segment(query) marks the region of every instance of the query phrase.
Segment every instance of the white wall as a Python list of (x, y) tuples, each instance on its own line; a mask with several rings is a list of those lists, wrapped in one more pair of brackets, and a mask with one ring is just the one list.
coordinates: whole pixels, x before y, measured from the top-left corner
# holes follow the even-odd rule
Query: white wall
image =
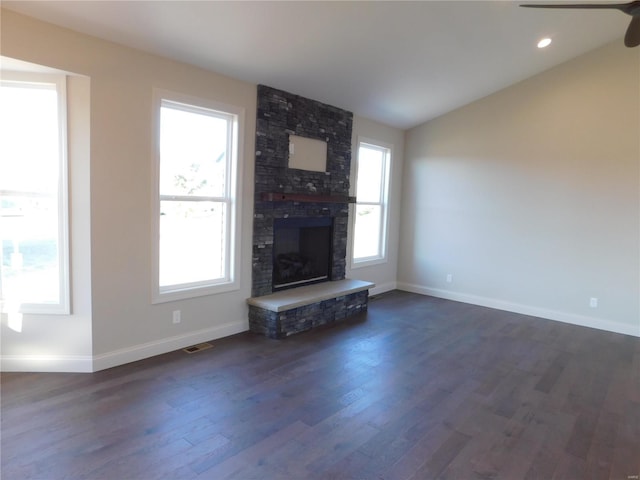
[(401, 189), (404, 149), (404, 131), (378, 123), (362, 117), (354, 116), (353, 129), (350, 195), (355, 196), (356, 179), (355, 170), (359, 139), (363, 138), (373, 141), (377, 141), (392, 146), (392, 156), (390, 170), (389, 208), (389, 217), (387, 247), (388, 252), (386, 261), (373, 265), (353, 268), (350, 263), (353, 237), (353, 204), (350, 208), (350, 217), (352, 221), (349, 226), (349, 239), (347, 251), (347, 263), (346, 276), (350, 278), (364, 280), (375, 283), (376, 287), (370, 290), (370, 294), (376, 294), (395, 289), (398, 264), (398, 246), (400, 230), (400, 215)]
[[(406, 132), (402, 235), (400, 243), (399, 285), (402, 289), (640, 336), (640, 49), (627, 49), (616, 42)], [(590, 297), (598, 297), (598, 309), (589, 307)], [(454, 278), (450, 284), (446, 280), (449, 273)]]
[[(15, 322), (9, 322), (9, 314), (1, 313), (1, 361), (3, 370), (54, 371), (92, 371), (91, 277), (90, 224), (90, 169), (89, 154), (90, 80), (86, 77), (67, 73), (67, 135), (68, 139), (70, 251), (71, 263), (70, 276), (73, 280), (71, 286), (71, 315), (56, 315), (10, 314), (17, 317)], [(18, 70), (60, 74), (66, 73), (56, 70), (43, 69), (31, 64), (18, 65)]]
[[(93, 369), (101, 369), (248, 329), (246, 300), (250, 295), (251, 271), (251, 238), (253, 199), (253, 163), (255, 128), (256, 87), (230, 78), (103, 41), (3, 10), (1, 35), (2, 55), (83, 75), (90, 79), (90, 121), (86, 127), (90, 132), (90, 165), (72, 166), (72, 175), (90, 175), (90, 182), (82, 181), (73, 189), (90, 191), (90, 204), (84, 203), (89, 212), (74, 213), (74, 225), (88, 229), (90, 220), (90, 235), (79, 236), (80, 248), (90, 254), (90, 261), (81, 258), (79, 268), (90, 269), (90, 279), (74, 273), (74, 315), (64, 318), (25, 318), (23, 332), (17, 336), (7, 331), (6, 318), (2, 319), (2, 360), (10, 359), (10, 369), (30, 369), (29, 358), (47, 353), (50, 362), (59, 364), (69, 357), (91, 358)], [(244, 148), (242, 189), (240, 289), (235, 292), (155, 305), (151, 305), (151, 241), (152, 90), (154, 86), (239, 106), (245, 109), (245, 131), (241, 139)], [(172, 325), (171, 311), (182, 310), (182, 324)], [(92, 311), (78, 317), (77, 301)], [(82, 200), (74, 196), (73, 209), (81, 209)], [(61, 341), (77, 336), (81, 339), (77, 342)]]

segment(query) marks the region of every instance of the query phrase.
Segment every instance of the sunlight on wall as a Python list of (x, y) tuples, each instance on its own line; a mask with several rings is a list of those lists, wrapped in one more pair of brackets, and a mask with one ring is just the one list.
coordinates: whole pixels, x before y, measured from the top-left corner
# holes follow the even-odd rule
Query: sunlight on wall
[(23, 314), (19, 310), (19, 305), (10, 305), (7, 310), (8, 316), (8, 327), (18, 333), (22, 333), (23, 321)]

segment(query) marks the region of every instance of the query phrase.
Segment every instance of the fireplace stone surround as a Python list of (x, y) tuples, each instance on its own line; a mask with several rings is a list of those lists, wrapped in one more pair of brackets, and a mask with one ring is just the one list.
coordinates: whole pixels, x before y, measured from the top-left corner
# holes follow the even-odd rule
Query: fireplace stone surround
[[(252, 299), (248, 299), (249, 307), (250, 330), (275, 338), (279, 338), (343, 318), (367, 309), (368, 289), (374, 285), (364, 281), (358, 291), (349, 293), (331, 287), (333, 297), (315, 301), (312, 293), (303, 306), (287, 308), (285, 317), (297, 319), (291, 322), (281, 322), (282, 312), (274, 312), (264, 307), (269, 302), (254, 302), (260, 297), (279, 295), (273, 293), (273, 258), (274, 224), (276, 219), (329, 217), (333, 219), (331, 242), (330, 282), (345, 281), (346, 256), (349, 203), (355, 200), (349, 196), (349, 178), (351, 158), (352, 113), (335, 107), (259, 84), (257, 104), (254, 213), (252, 263)], [(326, 172), (319, 172), (289, 168), (289, 135), (326, 141), (327, 146)], [(303, 292), (310, 287), (304, 286), (292, 290)]]

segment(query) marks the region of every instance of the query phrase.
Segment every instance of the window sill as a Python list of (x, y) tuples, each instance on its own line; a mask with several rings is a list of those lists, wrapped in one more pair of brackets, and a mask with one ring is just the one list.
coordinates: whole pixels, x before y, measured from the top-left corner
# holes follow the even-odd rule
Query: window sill
[(356, 269), (374, 266), (388, 263), (386, 256), (381, 258), (374, 258), (365, 260), (357, 261), (351, 261), (350, 269)]
[(162, 292), (155, 291), (153, 295), (151, 304), (158, 304), (182, 300), (206, 296), (221, 294), (240, 290), (239, 282), (230, 282), (222, 284), (206, 286), (194, 287), (177, 288), (173, 290)]

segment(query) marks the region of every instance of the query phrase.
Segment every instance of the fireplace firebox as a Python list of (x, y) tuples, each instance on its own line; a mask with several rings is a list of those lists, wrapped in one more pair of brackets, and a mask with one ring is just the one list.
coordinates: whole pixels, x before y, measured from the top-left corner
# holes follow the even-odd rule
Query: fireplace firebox
[(333, 222), (333, 217), (298, 217), (296, 218), (282, 218), (274, 220), (273, 267), (273, 292), (299, 286), (327, 281), (331, 278), (331, 269)]

